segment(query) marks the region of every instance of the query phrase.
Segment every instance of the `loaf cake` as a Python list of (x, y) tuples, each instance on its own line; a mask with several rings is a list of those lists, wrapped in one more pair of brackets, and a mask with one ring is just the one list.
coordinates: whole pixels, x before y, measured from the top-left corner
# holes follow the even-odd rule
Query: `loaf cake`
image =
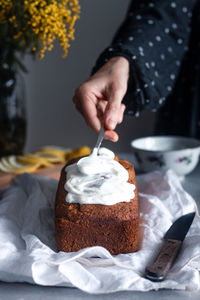
[(138, 250), (138, 232), (139, 222), (138, 199), (137, 189), (134, 168), (132, 164), (125, 160), (119, 160), (116, 156), (115, 158), (128, 172), (129, 177), (128, 182), (135, 185), (134, 198), (129, 201), (131, 202), (120, 202), (113, 205), (91, 204), (68, 203), (66, 200), (67, 192), (64, 187), (66, 180), (66, 166), (62, 169), (56, 196), (55, 211), (55, 224), (57, 245), (59, 251), (70, 252), (77, 251), (86, 247), (97, 246), (105, 247), (110, 253), (114, 255), (122, 253), (130, 253)]

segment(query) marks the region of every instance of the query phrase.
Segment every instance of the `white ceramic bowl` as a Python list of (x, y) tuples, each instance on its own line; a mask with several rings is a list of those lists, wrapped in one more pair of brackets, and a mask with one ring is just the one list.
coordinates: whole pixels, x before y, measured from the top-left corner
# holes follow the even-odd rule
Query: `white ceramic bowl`
[(149, 137), (145, 137), (133, 140), (131, 143), (132, 150), (133, 150), (138, 163), (138, 165), (141, 171), (147, 172), (155, 170), (162, 170), (173, 169), (178, 176), (183, 176), (190, 173), (197, 165), (199, 160), (200, 152), (200, 140), (195, 139), (186, 137), (174, 136), (151, 136)]

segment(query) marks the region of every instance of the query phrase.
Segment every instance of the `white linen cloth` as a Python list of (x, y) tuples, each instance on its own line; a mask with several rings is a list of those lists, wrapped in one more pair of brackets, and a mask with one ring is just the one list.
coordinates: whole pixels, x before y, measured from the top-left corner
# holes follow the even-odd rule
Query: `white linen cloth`
[(184, 191), (177, 176), (170, 170), (165, 173), (155, 172), (144, 175), (137, 176), (137, 181), (139, 192), (140, 216), (140, 249), (137, 253), (123, 254), (112, 256), (104, 247), (90, 247), (74, 253), (57, 252), (54, 228), (54, 207), (57, 184), (56, 180), (25, 174), (15, 179), (10, 187), (5, 193), (0, 203), (0, 280), (8, 282), (27, 282), (41, 285), (75, 287), (89, 293), (107, 293), (125, 290), (140, 291), (145, 291), (162, 288), (195, 290), (200, 289), (199, 271), (200, 267), (200, 218), (197, 214), (183, 244), (182, 249), (174, 265), (165, 280), (157, 283), (143, 278), (145, 268), (152, 260), (160, 249), (163, 235), (174, 221), (183, 214), (196, 210), (196, 205), (191, 196)]

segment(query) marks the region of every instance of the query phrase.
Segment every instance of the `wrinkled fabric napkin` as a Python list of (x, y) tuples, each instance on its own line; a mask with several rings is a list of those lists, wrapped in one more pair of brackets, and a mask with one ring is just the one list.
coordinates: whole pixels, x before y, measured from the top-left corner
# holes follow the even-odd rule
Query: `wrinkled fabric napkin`
[(167, 173), (154, 172), (138, 176), (137, 181), (139, 191), (140, 219), (140, 249), (137, 253), (123, 254), (112, 256), (104, 247), (91, 247), (72, 253), (57, 252), (54, 227), (54, 208), (57, 180), (33, 176), (29, 174), (25, 174), (13, 180), (11, 187), (6, 191), (0, 203), (0, 280), (8, 282), (27, 282), (40, 285), (55, 286), (76, 287), (88, 293), (106, 293), (126, 290), (139, 291), (145, 291), (162, 288), (195, 290), (200, 289), (199, 273), (200, 269), (200, 219), (197, 213), (183, 244), (182, 249), (174, 265), (163, 282), (151, 282), (143, 277), (145, 268), (160, 249), (163, 235), (177, 218), (184, 214), (197, 210), (195, 202), (190, 195), (183, 190), (178, 178), (170, 169)]

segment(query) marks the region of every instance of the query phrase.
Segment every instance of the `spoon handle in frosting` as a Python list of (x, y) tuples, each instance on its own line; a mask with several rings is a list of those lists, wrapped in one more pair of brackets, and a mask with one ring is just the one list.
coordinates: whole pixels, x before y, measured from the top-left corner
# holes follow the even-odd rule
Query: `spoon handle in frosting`
[(99, 150), (99, 149), (104, 138), (105, 131), (104, 130), (104, 124), (102, 124), (99, 134), (97, 140), (96, 144), (93, 150), (94, 153), (94, 150), (97, 154)]

